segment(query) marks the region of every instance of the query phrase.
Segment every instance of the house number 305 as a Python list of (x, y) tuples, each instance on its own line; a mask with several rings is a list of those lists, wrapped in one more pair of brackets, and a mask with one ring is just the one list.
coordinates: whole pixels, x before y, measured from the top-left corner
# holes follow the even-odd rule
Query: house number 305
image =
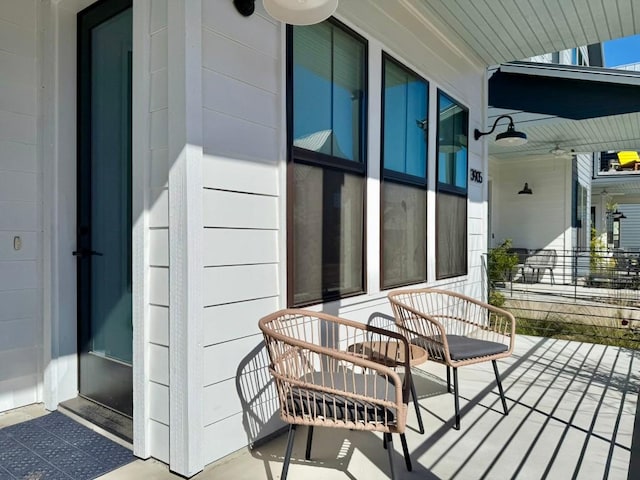
[(478, 183), (482, 183), (483, 179), (482, 172), (474, 169), (470, 170), (471, 177), (471, 181)]

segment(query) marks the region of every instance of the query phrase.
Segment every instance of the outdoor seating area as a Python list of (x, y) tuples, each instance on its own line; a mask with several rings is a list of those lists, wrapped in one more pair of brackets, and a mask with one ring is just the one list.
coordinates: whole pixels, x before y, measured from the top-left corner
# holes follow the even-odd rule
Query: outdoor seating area
[[(638, 364), (640, 357), (637, 351), (569, 341), (519, 335), (516, 339), (513, 354), (503, 360), (502, 380), (510, 414), (503, 416), (498, 393), (490, 393), (495, 388), (493, 372), (480, 363), (460, 369), (461, 409), (466, 424), (461, 431), (454, 430), (451, 415), (451, 396), (447, 391), (444, 367), (436, 362), (427, 362), (412, 369), (426, 432), (420, 435), (415, 427), (417, 421), (413, 408), (408, 410), (406, 439), (413, 466), (412, 473), (398, 467), (398, 479), (557, 478), (608, 478), (612, 480), (626, 480), (632, 455), (632, 436), (637, 406)], [(381, 452), (382, 434), (369, 431), (318, 429), (314, 435), (313, 452), (310, 460), (305, 460), (305, 442), (295, 443), (291, 454), (290, 477), (310, 480), (389, 479), (388, 460)], [(276, 478), (281, 470), (287, 443), (287, 434), (282, 435), (249, 449), (244, 449), (208, 467), (198, 478), (248, 478), (263, 480)], [(401, 463), (402, 449), (395, 444), (394, 460)]]
[[(386, 329), (304, 309), (283, 309), (260, 319), (259, 326), (263, 334), (270, 361), (269, 369), (276, 386), (281, 420), (290, 426), (280, 479), (287, 479), (297, 425), (307, 426), (305, 460), (310, 461), (315, 426), (383, 433), (383, 447), (388, 453), (391, 479), (397, 478), (394, 466), (392, 433), (399, 433), (407, 471), (413, 470), (405, 434), (409, 395), (413, 401), (419, 433), (425, 432), (411, 368), (429, 360), (446, 365), (447, 392), (453, 393), (455, 410), (453, 429), (459, 430), (461, 417), (458, 367), (491, 361), (504, 415), (509, 413), (496, 361), (512, 355), (515, 337), (515, 319), (509, 312), (452, 291), (425, 288), (399, 290), (388, 294), (394, 314), (396, 328)], [(453, 372), (453, 392), (451, 388), (451, 368)]]
[(539, 282), (545, 271), (549, 271), (551, 284), (555, 284), (554, 271), (557, 261), (557, 253), (555, 249), (530, 249), (514, 247), (508, 249), (508, 252), (517, 256), (517, 263), (513, 270), (509, 273), (509, 277), (512, 281), (515, 274), (520, 273), (519, 280), (523, 282)]

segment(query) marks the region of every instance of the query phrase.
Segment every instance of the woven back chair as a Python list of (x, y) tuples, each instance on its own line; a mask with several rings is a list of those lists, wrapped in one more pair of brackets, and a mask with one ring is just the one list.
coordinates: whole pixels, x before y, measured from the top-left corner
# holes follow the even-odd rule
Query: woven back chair
[[(309, 461), (314, 426), (383, 432), (383, 446), (388, 450), (392, 478), (396, 478), (392, 458), (392, 433), (400, 434), (407, 469), (411, 471), (411, 463), (404, 433), (406, 424), (407, 404), (410, 390), (409, 345), (401, 334), (325, 314), (296, 309), (289, 309), (276, 312), (259, 320), (270, 358), (270, 371), (275, 381), (279, 398), (281, 419), (290, 424), (288, 440), (281, 478), (286, 479), (290, 461), (296, 425), (307, 425), (308, 429), (305, 459)], [(405, 360), (403, 380), (391, 366), (401, 352)]]
[(451, 381), (450, 368), (453, 368), (453, 373), (455, 416), (455, 429), (460, 429), (459, 393), (457, 367), (489, 361), (492, 363), (505, 415), (509, 415), (497, 366), (496, 360), (511, 355), (514, 346), (515, 334), (515, 320), (512, 314), (506, 311), (462, 294), (444, 290), (424, 288), (399, 290), (389, 293), (388, 297), (391, 303), (397, 325), (410, 342), (418, 345), (427, 350), (430, 360), (446, 365), (447, 369), (447, 388), (451, 393)]

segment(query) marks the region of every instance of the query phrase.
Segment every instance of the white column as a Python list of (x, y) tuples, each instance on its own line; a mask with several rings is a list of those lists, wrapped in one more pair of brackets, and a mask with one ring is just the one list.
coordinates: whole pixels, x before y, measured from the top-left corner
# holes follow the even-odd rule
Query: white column
[(134, 454), (142, 458), (147, 458), (151, 455), (149, 389), (149, 366), (147, 356), (149, 333), (149, 287), (148, 282), (149, 260), (149, 223), (148, 218), (150, 181), (149, 177), (150, 159), (150, 115), (149, 111), (150, 99), (150, 78), (149, 69), (151, 41), (149, 33), (150, 29), (151, 0), (136, 0), (133, 4), (133, 52), (132, 81), (133, 85), (132, 114), (132, 215), (134, 221), (132, 227), (132, 301), (133, 335), (133, 403), (134, 407), (133, 428)]
[(203, 134), (202, 117), (202, 0), (168, 1), (168, 34), (169, 186), (169, 286), (170, 320), (169, 335), (170, 351), (169, 358), (170, 408), (170, 469), (188, 478), (203, 469), (202, 447), (203, 443), (203, 350), (201, 340), (203, 336), (202, 268), (202, 204), (203, 200), (202, 171), (203, 154), (202, 141)]

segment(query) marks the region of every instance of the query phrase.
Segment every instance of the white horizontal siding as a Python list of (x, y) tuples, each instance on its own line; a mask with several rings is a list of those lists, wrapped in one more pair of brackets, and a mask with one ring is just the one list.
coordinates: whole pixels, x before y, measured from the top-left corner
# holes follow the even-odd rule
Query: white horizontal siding
[(169, 320), (170, 316), (169, 299), (169, 199), (168, 183), (169, 169), (168, 147), (169, 125), (168, 98), (168, 55), (167, 0), (154, 0), (150, 2), (149, 35), (150, 48), (149, 57), (149, 137), (150, 159), (149, 177), (148, 252), (149, 307), (147, 316), (149, 381), (147, 390), (149, 423), (148, 434), (149, 451), (152, 456), (166, 463), (170, 461), (170, 443), (169, 414), (170, 406), (169, 383)]
[(258, 320), (279, 308), (279, 297), (274, 296), (264, 298), (214, 306), (205, 308), (204, 315), (204, 345), (208, 346), (213, 344), (225, 342), (244, 337), (255, 335), (259, 333)]
[(38, 288), (39, 284), (38, 268), (36, 261), (2, 261), (0, 264), (0, 291), (31, 289)]
[(7, 351), (17, 349), (22, 349), (34, 347), (38, 347), (41, 327), (40, 322), (33, 316), (29, 317), (13, 319), (0, 322), (0, 351)]
[(149, 308), (149, 342), (164, 346), (169, 346), (169, 310), (168, 306), (150, 305)]
[[(164, 68), (166, 70), (168, 63), (168, 35), (166, 25), (155, 32), (151, 36), (150, 59), (150, 72), (152, 73)], [(166, 3), (161, 0), (159, 3)]]
[(278, 195), (278, 176), (279, 172), (277, 164), (273, 161), (251, 160), (246, 160), (209, 155), (205, 155), (203, 165), (203, 183), (206, 188), (228, 190), (238, 192), (253, 193), (273, 196)]
[(205, 229), (204, 236), (204, 266), (223, 266), (228, 265), (278, 263), (278, 230), (227, 229)]
[[(555, 158), (533, 162), (524, 161), (512, 162), (507, 161), (499, 163), (499, 181), (493, 183), (493, 198), (494, 242), (497, 246), (504, 240), (510, 238), (514, 247), (529, 248), (554, 248), (560, 250), (565, 250), (564, 236), (570, 229), (568, 212), (570, 208), (570, 185), (571, 175), (570, 162), (560, 162)], [(531, 195), (520, 195), (516, 192), (521, 190), (526, 181), (534, 193)]]
[(0, 12), (0, 19), (5, 21), (27, 29), (35, 36), (36, 18), (36, 9), (34, 1), (26, 0), (4, 0)]
[[(150, 32), (152, 35), (162, 30), (166, 30), (167, 26), (167, 10), (168, 6), (167, 4), (167, 0), (156, 0), (151, 3), (151, 9), (149, 27)], [(164, 57), (164, 61), (166, 62), (166, 57)]]
[(0, 381), (0, 411), (6, 411), (17, 407), (38, 402), (37, 391), (37, 387), (39, 380), (39, 374), (32, 374), (24, 376), (14, 376), (8, 380)]
[(279, 295), (278, 280), (278, 266), (274, 264), (267, 264), (263, 265), (246, 265), (205, 268), (203, 275), (203, 282), (205, 286), (203, 296), (205, 306), (217, 305), (275, 296)]
[(150, 447), (153, 457), (168, 464), (170, 459), (169, 452), (169, 427), (161, 422), (151, 419), (150, 421), (149, 432), (151, 447)]
[(208, 154), (225, 155), (233, 158), (248, 159), (278, 158), (280, 143), (277, 130), (246, 119), (236, 117), (210, 110), (205, 110), (203, 128), (208, 134), (204, 141), (204, 152)]
[(628, 218), (620, 220), (620, 247), (629, 250), (640, 251), (640, 205), (636, 204), (620, 204), (619, 209)]
[(149, 277), (150, 292), (149, 296), (151, 304), (165, 306), (169, 306), (169, 269), (160, 267), (151, 267), (149, 270)]
[[(203, 2), (203, 151), (203, 203), (204, 253), (202, 278), (204, 298), (204, 360), (205, 432), (203, 445), (205, 462), (211, 462), (282, 426), (277, 414), (277, 402), (266, 393), (257, 390), (270, 383), (262, 337), (257, 326), (258, 318), (283, 306), (280, 275), (284, 272), (283, 192), (285, 159), (284, 93), (281, 25), (265, 15), (260, 1), (256, 3), (256, 13), (249, 19), (243, 18), (232, 8), (226, 8), (214, 2)], [(381, 49), (396, 54), (437, 86), (470, 108), (470, 128), (482, 127), (483, 98), (481, 92), (484, 71), (452, 48), (445, 35), (425, 33), (425, 25), (413, 17), (411, 10), (379, 1), (364, 13), (358, 5), (343, 4), (341, 9), (355, 28), (364, 28), (373, 53), (379, 60)], [(486, 245), (486, 208), (482, 185), (470, 187), (469, 228), (470, 267), (467, 277), (439, 282), (446, 287), (480, 296), (482, 291), (480, 257)], [(375, 318), (388, 323), (391, 312), (385, 293), (370, 285), (371, 295), (341, 302), (338, 313), (365, 323)], [(469, 164), (484, 171), (485, 159), (480, 141), (469, 145), (475, 155)], [(380, 104), (371, 98), (368, 126), (373, 132), (379, 124)], [(370, 192), (369, 208), (378, 209), (377, 192)], [(370, 242), (376, 242), (376, 229), (369, 224)], [(379, 145), (368, 149), (370, 157), (379, 156)], [(385, 14), (402, 10), (392, 21)], [(378, 135), (373, 135), (368, 147), (379, 142)], [(375, 171), (375, 160), (369, 159), (369, 166)], [(422, 33), (417, 43), (415, 33), (418, 29)], [(369, 268), (377, 268), (377, 258)], [(380, 71), (369, 74), (378, 78)]]
[[(35, 144), (37, 138), (36, 133), (36, 116), (0, 110), (0, 141), (13, 141), (28, 144)], [(35, 88), (31, 90), (34, 96), (36, 93)]]
[[(202, 39), (203, 45), (203, 67), (270, 92), (278, 93), (279, 89), (280, 71), (280, 62), (275, 58), (205, 28)], [(278, 30), (273, 28), (273, 35), (279, 36)]]
[(167, 386), (169, 385), (169, 351), (168, 347), (152, 344), (149, 345), (149, 379), (153, 382)]
[[(238, 414), (228, 417), (208, 426), (204, 430), (203, 445), (205, 463), (210, 463), (232, 453), (245, 446), (253, 440), (243, 428), (243, 424), (253, 424), (259, 421), (251, 417), (249, 413), (238, 413)], [(260, 425), (261, 432), (264, 432), (262, 436), (272, 433), (283, 427), (283, 423), (275, 413), (264, 423)], [(224, 438), (224, 442), (219, 440)]]
[(36, 174), (30, 172), (4, 171), (0, 177), (0, 201), (30, 202), (34, 202), (37, 197), (37, 181)]
[[(13, 231), (9, 232), (5, 231), (0, 231), (0, 261), (23, 260), (36, 260), (38, 255), (38, 246), (37, 242), (38, 236), (36, 232)], [(16, 237), (19, 237), (20, 246), (20, 250), (15, 250), (14, 245)]]
[[(41, 353), (41, 347), (31, 347), (29, 348), (21, 348), (11, 349), (4, 351), (0, 351), (0, 383), (19, 378), (30, 377), (37, 375), (39, 365), (39, 361)], [(35, 384), (31, 386), (35, 387)]]
[(149, 215), (149, 226), (152, 228), (168, 228), (169, 221), (168, 214), (168, 189), (151, 189), (151, 203)]
[(169, 426), (169, 387), (155, 382), (151, 381), (149, 387), (150, 417), (156, 421)]
[(168, 187), (168, 148), (166, 147), (159, 147), (152, 151), (151, 156), (150, 179), (150, 185), (153, 190), (157, 192)]
[(38, 290), (34, 288), (32, 289), (14, 290), (0, 291), (0, 305), (3, 305), (0, 309), (0, 322), (14, 319), (35, 317), (38, 311)]
[[(15, 171), (35, 173), (37, 169), (36, 146), (27, 144), (9, 141), (0, 141), (0, 170), (5, 171)], [(0, 87), (1, 92), (3, 87)]]
[(161, 228), (159, 229), (154, 229), (149, 232), (149, 264), (152, 266), (156, 266), (169, 267), (169, 234), (168, 229)]
[(0, 201), (0, 230), (19, 231), (36, 231), (38, 227), (37, 206), (36, 202), (30, 202)]
[(247, 228), (254, 229), (277, 229), (279, 224), (278, 219), (278, 198), (274, 197), (205, 189), (204, 194), (204, 206), (203, 219), (205, 227)]
[(279, 97), (276, 93), (261, 89), (252, 85), (210, 70), (203, 70), (203, 105), (205, 109), (211, 110), (234, 117), (242, 118), (267, 127), (277, 128), (279, 124), (279, 111), (278, 106)]

